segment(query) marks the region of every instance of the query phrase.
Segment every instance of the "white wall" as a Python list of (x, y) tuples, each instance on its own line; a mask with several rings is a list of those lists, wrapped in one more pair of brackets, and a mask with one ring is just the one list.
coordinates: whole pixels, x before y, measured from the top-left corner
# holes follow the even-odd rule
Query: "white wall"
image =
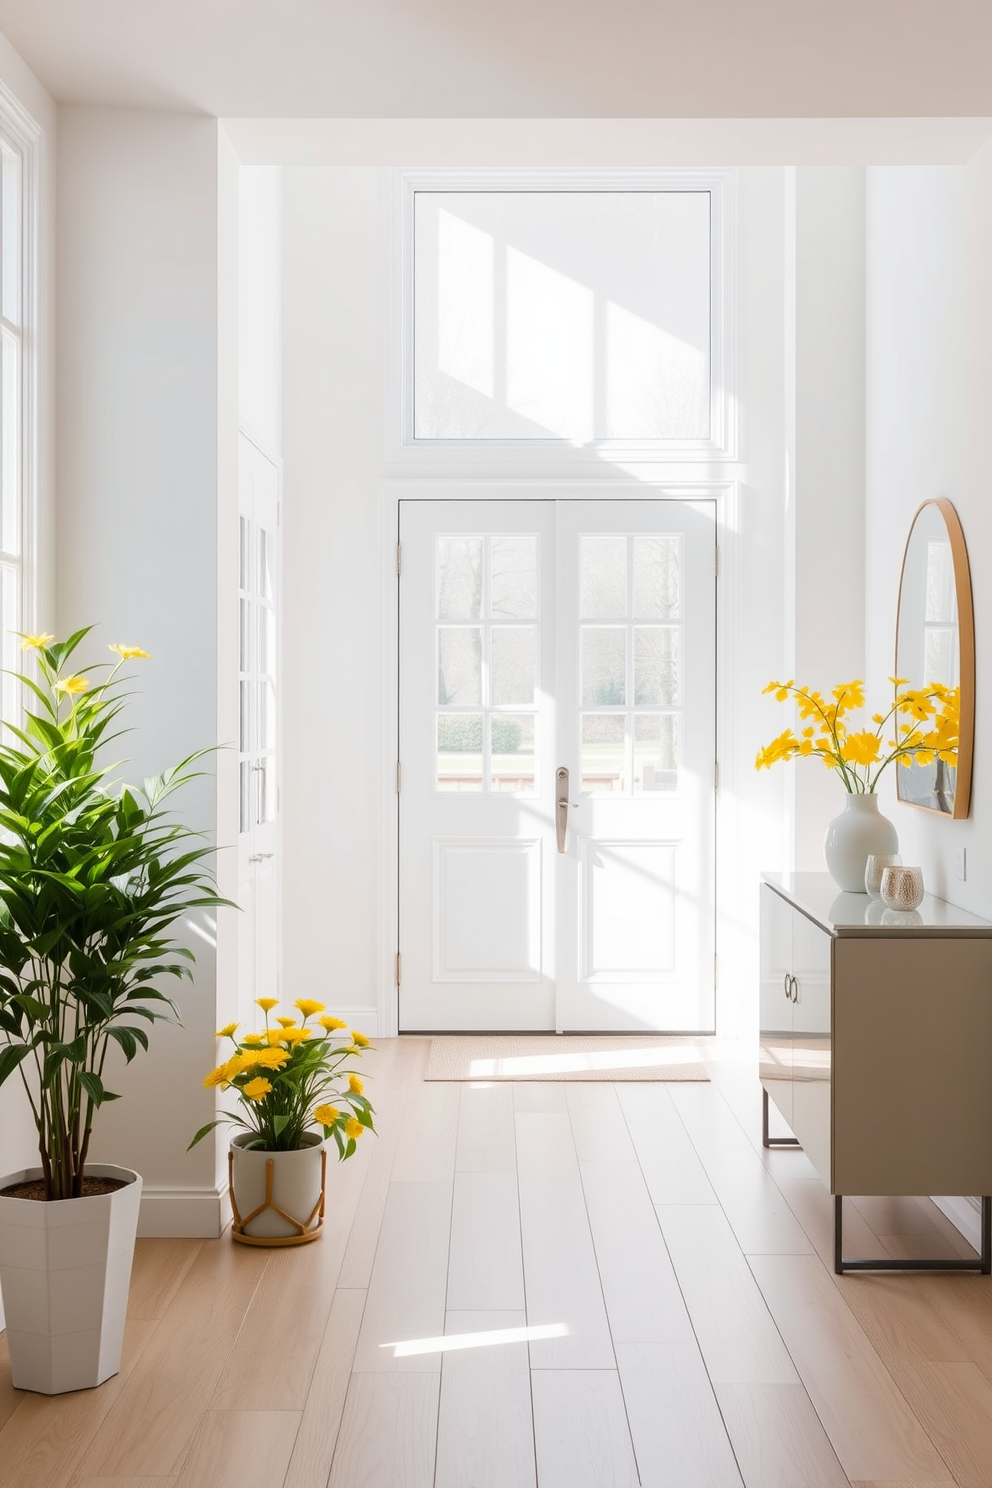
[[(130, 769), (138, 780), (217, 740), (217, 496), (219, 457), (218, 380), (225, 368), (218, 343), (218, 128), (215, 121), (189, 116), (69, 107), (60, 110), (58, 258), (59, 324), (58, 431), (59, 446), (58, 555), (58, 628), (96, 624), (84, 655), (98, 657), (112, 640), (144, 645), (150, 652), (128, 713)], [(157, 1027), (150, 1053), (110, 1078), (126, 1098), (102, 1111), (91, 1155), (136, 1167), (146, 1180), (142, 1232), (216, 1233), (220, 1205), (211, 1143), (185, 1154), (190, 1135), (213, 1114), (214, 1100), (200, 1083), (215, 1061), (215, 967), (213, 918), (198, 911), (182, 929), (198, 955), (194, 983), (176, 984), (185, 1028)], [(181, 800), (183, 818), (213, 839), (216, 817), (215, 783), (209, 777), (194, 783)]]
[[(34, 537), (36, 586), (27, 618), (28, 629), (51, 628), (55, 610), (55, 544), (54, 521), (55, 470), (54, 378), (55, 359), (55, 256), (54, 247), (57, 134), (57, 111), (53, 100), (2, 35), (0, 35), (0, 85), (31, 118), (40, 130), (37, 167), (39, 249), (37, 289), (37, 341), (34, 349), (38, 373), (37, 396), (38, 432), (37, 455), (37, 521)], [(0, 1175), (37, 1163), (37, 1136), (19, 1078), (13, 1077), (0, 1091)], [(3, 1309), (0, 1301), (0, 1330), (3, 1326)]]
[[(989, 849), (992, 808), (987, 789), (992, 773), (992, 734), (987, 661), (992, 640), (992, 508), (989, 498), (987, 439), (992, 398), (992, 145), (987, 145), (967, 167), (873, 168), (868, 171), (868, 674), (886, 693), (894, 664), (895, 611), (902, 555), (913, 513), (922, 501), (943, 495), (953, 502), (961, 518), (970, 556), (975, 605), (977, 672), (976, 742), (971, 816), (961, 823), (944, 820), (895, 802), (893, 779), (883, 779), (883, 808), (897, 826), (903, 860), (922, 864), (928, 889), (985, 917), (992, 915), (992, 853)], [(967, 851), (967, 881), (955, 879), (952, 856), (959, 846)]]
[(278, 456), (282, 447), (282, 173), (280, 168), (242, 166), (238, 173), (238, 321), (239, 417), (244, 428), (262, 448)]

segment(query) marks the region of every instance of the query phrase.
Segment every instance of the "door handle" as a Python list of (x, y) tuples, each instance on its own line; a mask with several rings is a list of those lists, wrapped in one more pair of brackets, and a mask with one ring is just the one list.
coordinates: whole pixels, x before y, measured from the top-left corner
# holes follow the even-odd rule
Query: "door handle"
[(565, 767), (558, 767), (556, 774), (556, 793), (555, 818), (557, 849), (560, 854), (564, 854), (566, 850), (566, 844), (569, 802), (569, 770)]

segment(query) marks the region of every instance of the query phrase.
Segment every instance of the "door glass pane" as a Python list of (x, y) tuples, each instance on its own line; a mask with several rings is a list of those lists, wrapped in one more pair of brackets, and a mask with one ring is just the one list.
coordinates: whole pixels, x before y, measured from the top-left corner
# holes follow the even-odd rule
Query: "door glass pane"
[(634, 793), (675, 790), (678, 785), (678, 714), (639, 714), (634, 716)]
[(274, 576), (272, 570), (272, 557), (273, 547), (271, 539), (266, 529), (260, 527), (258, 534), (259, 569), (258, 580), (258, 593), (265, 601), (271, 601), (274, 596)]
[(535, 717), (531, 714), (499, 714), (490, 716), (491, 738), (491, 787), (493, 791), (533, 794), (535, 780)]
[(239, 665), (241, 671), (246, 672), (252, 670), (251, 648), (251, 605), (247, 599), (243, 598), (240, 601), (240, 632)]
[(535, 629), (529, 626), (494, 626), (491, 633), (492, 705), (531, 705), (534, 700), (535, 674)]
[(679, 700), (679, 631), (677, 627), (634, 627), (634, 703), (644, 705), (676, 706)]
[(444, 627), (438, 631), (438, 703), (442, 705), (469, 705), (482, 703), (482, 630), (478, 627)]
[(537, 541), (535, 536), (494, 536), (490, 539), (490, 611), (492, 619), (531, 619), (536, 617), (536, 563)]
[(581, 743), (582, 762), (581, 769), (582, 777), (581, 788), (585, 793), (622, 793), (625, 789), (625, 716), (621, 714), (587, 714), (582, 716)]
[(444, 621), (469, 620), (482, 618), (483, 538), (441, 535), (436, 539), (436, 583), (437, 619)]
[(674, 620), (679, 618), (680, 588), (680, 555), (681, 539), (676, 536), (645, 536), (633, 538), (633, 613), (635, 619), (650, 620)]
[(268, 779), (268, 761), (264, 758), (255, 762), (254, 771), (257, 782), (257, 822), (261, 824), (270, 819)]
[(581, 654), (582, 704), (586, 706), (623, 705), (626, 700), (625, 672), (626, 630), (620, 627), (585, 627), (581, 632)]
[(240, 693), (240, 731), (239, 748), (241, 753), (249, 753), (252, 747), (251, 740), (251, 682), (242, 680), (239, 685)]
[(580, 619), (623, 619), (627, 613), (627, 539), (623, 536), (605, 536), (581, 535), (580, 540)]
[(483, 748), (483, 714), (458, 713), (437, 715), (436, 787), (438, 791), (482, 791), (484, 783)]

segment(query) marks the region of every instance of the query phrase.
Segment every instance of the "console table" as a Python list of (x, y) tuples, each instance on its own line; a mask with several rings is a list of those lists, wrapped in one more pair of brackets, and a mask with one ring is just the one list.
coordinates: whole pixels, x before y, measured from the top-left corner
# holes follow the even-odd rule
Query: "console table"
[[(763, 875), (760, 893), (760, 1078), (763, 1089), (763, 1140), (766, 1146), (801, 1145), (834, 1198), (834, 1263), (837, 1274), (850, 1270), (992, 1270), (992, 924), (929, 895), (911, 916), (895, 916), (866, 895), (843, 893), (825, 874)], [(843, 1256), (843, 1196), (932, 1194), (979, 1195), (982, 1203), (982, 1245), (980, 1258), (939, 1260), (848, 1259)], [(795, 1137), (773, 1139), (768, 1133), (768, 1099), (775, 1104)]]

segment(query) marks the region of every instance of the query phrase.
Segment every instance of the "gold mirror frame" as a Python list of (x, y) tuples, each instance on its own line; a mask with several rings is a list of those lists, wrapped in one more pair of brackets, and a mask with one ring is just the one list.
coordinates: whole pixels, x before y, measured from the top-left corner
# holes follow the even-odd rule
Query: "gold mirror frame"
[[(904, 552), (897, 607), (895, 657), (895, 676), (906, 676), (915, 688), (944, 678), (935, 677), (921, 678), (899, 668), (905, 667), (908, 644), (904, 633), (901, 649), (900, 632), (906, 624), (910, 554), (914, 533), (923, 514), (933, 507), (939, 511), (948, 539), (952, 560), (958, 643), (958, 679), (947, 679), (946, 685), (960, 687), (960, 721), (957, 767), (949, 767), (938, 761), (933, 766), (896, 766), (896, 789), (899, 802), (952, 819), (963, 819), (969, 815), (974, 738), (975, 696), (975, 647), (973, 602), (969, 560), (962, 526), (952, 503), (944, 497), (923, 502), (913, 517)], [(920, 798), (928, 781), (930, 801)], [(917, 600), (917, 609), (924, 610), (925, 600), (922, 594)], [(915, 792), (904, 791), (911, 783), (916, 786)]]

